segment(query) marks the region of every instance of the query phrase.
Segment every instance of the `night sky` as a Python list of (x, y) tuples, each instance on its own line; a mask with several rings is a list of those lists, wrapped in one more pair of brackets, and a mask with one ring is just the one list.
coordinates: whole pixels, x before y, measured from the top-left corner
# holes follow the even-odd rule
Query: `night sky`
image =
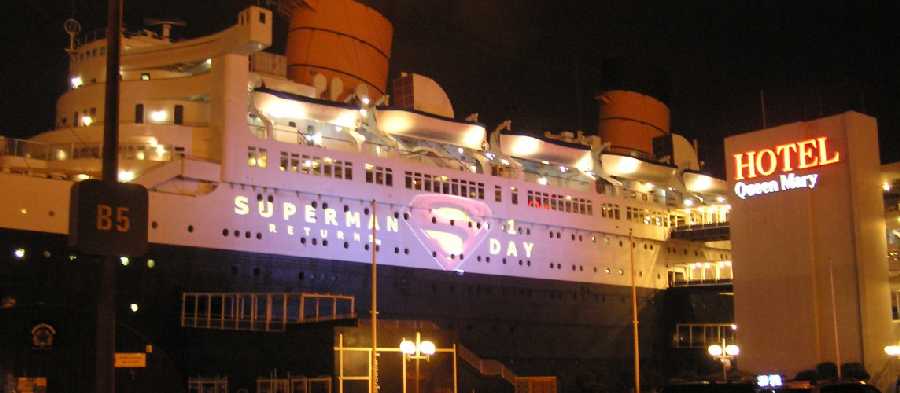
[[(900, 33), (895, 24), (900, 1), (797, 2), (793, 1), (695, 1), (373, 0), (364, 2), (383, 12), (395, 25), (391, 78), (403, 71), (419, 72), (440, 82), (452, 100), (459, 118), (476, 111), (489, 129), (509, 118), (515, 130), (594, 130), (596, 125), (595, 93), (607, 86), (624, 86), (661, 98), (671, 106), (673, 130), (700, 141), (702, 159), (711, 173), (722, 176), (722, 137), (761, 128), (760, 90), (764, 91), (769, 126), (856, 109), (879, 119), (882, 163), (900, 161)], [(105, 0), (28, 0), (7, 2), (3, 17), (0, 123), (1, 135), (24, 137), (52, 127), (56, 97), (66, 89), (66, 36), (61, 27), (64, 19), (75, 16), (87, 31), (105, 27)], [(235, 22), (236, 13), (253, 0), (125, 0), (125, 23), (131, 31), (141, 26), (143, 17), (179, 17), (190, 23), (178, 33), (188, 38), (220, 30)], [(279, 18), (276, 25), (274, 51), (283, 51), (287, 20)]]

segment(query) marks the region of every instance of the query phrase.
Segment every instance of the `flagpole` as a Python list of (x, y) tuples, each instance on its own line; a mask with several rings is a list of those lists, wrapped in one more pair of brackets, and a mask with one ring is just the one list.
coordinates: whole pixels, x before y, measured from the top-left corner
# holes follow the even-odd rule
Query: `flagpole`
[(637, 305), (636, 283), (634, 257), (633, 229), (629, 229), (629, 238), (631, 245), (630, 257), (631, 273), (631, 291), (633, 326), (634, 356), (634, 379), (635, 393), (640, 393), (640, 363), (639, 340), (639, 332), (638, 327), (639, 323)]
[(371, 244), (371, 335), (371, 357), (372, 379), (370, 382), (370, 393), (377, 393), (378, 389), (378, 383), (377, 350), (378, 346), (377, 339), (377, 261), (376, 257), (377, 247), (377, 228), (376, 203), (374, 199), (371, 202), (371, 231), (372, 235)]

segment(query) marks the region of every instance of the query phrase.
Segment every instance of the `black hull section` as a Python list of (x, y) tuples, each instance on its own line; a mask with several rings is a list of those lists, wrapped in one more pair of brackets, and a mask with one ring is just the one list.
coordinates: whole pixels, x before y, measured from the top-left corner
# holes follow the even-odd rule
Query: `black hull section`
[[(370, 267), (366, 264), (153, 244), (148, 255), (156, 264), (149, 269), (146, 258), (132, 258), (128, 266), (118, 265), (118, 351), (143, 352), (146, 344), (153, 344), (148, 370), (118, 371), (120, 385), (125, 380), (140, 381), (121, 388), (126, 392), (184, 389), (189, 376), (229, 375), (231, 392), (243, 387), (254, 393), (253, 379), (279, 369), (279, 374), (334, 375), (335, 369), (332, 347), (335, 335), (332, 326), (311, 326), (280, 333), (218, 331), (180, 328), (181, 293), (186, 292), (324, 292), (356, 296), (358, 316), (368, 319)], [(381, 320), (429, 320), (482, 358), (500, 360), (519, 375), (558, 375), (559, 391), (626, 390), (632, 380), (631, 289), (627, 287), (379, 266), (379, 307)], [(17, 375), (48, 376), (50, 391), (83, 391), (93, 380), (93, 324), (98, 259), (80, 255), (71, 261), (65, 236), (0, 229), (0, 296), (15, 300), (15, 306), (0, 311), (3, 329), (0, 333), (0, 370)], [(662, 291), (639, 289), (642, 377), (648, 387), (661, 383), (672, 366), (667, 360), (671, 322), (664, 321)], [(53, 347), (47, 351), (32, 349), (31, 328), (42, 321), (58, 330)], [(461, 380), (460, 393), (488, 382), (468, 381)], [(20, 246), (28, 251), (23, 261), (15, 258), (11, 252)], [(462, 375), (476, 375), (460, 362)], [(140, 307), (136, 313), (128, 308), (133, 302)], [(390, 253), (382, 252), (379, 258), (391, 258)]]

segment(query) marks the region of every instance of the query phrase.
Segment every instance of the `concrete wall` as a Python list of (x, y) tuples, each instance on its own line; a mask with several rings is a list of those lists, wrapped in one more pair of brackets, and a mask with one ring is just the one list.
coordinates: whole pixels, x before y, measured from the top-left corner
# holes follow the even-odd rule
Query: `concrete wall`
[[(731, 237), (733, 249), (736, 322), (741, 330), (741, 367), (750, 372), (782, 372), (790, 377), (821, 362), (863, 362), (875, 383), (883, 387), (891, 378), (882, 347), (892, 343), (888, 273), (879, 170), (876, 120), (865, 115), (850, 112), (808, 122), (789, 124), (726, 138), (725, 145), (729, 186), (734, 193), (736, 182), (755, 183), (780, 179), (780, 175), (818, 175), (815, 187), (784, 190), (742, 198), (733, 194)], [(734, 155), (812, 139), (826, 137), (828, 141), (827, 158), (838, 155), (839, 162), (799, 170), (797, 155), (793, 156), (792, 171), (786, 173), (781, 163), (772, 175), (736, 181), (736, 165)], [(832, 270), (834, 298), (832, 303)]]

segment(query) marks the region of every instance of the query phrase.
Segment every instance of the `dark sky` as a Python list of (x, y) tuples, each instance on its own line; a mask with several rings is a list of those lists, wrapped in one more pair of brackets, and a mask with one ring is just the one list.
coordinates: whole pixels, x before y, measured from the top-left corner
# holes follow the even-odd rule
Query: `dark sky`
[[(502, 0), (364, 0), (387, 16), (395, 25), (391, 78), (401, 71), (413, 71), (432, 77), (444, 87), (453, 102), (458, 118), (477, 111), (489, 130), (504, 119), (512, 119), (515, 130), (593, 130), (596, 125), (596, 106), (592, 96), (603, 87), (618, 82), (663, 99), (671, 106), (673, 131), (701, 140), (701, 156), (712, 173), (722, 175), (722, 137), (761, 128), (760, 89), (765, 91), (768, 126), (807, 119), (853, 109), (877, 117), (879, 122), (882, 162), (900, 161), (900, 31), (896, 26), (900, 1), (656, 1), (600, 0), (570, 1)], [(4, 38), (0, 44), (4, 58), (0, 76), (2, 96), (0, 134), (23, 136), (51, 128), (56, 97), (66, 88), (66, 38), (61, 22), (74, 15), (87, 31), (105, 26), (105, 0), (29, 0), (10, 2), (2, 18)], [(179, 17), (190, 22), (181, 34), (191, 37), (217, 31), (233, 23), (237, 12), (252, 0), (125, 0), (125, 23), (132, 29), (140, 26), (143, 17)], [(277, 21), (275, 50), (283, 50), (286, 21), (282, 18)], [(617, 73), (607, 64), (619, 64)]]

